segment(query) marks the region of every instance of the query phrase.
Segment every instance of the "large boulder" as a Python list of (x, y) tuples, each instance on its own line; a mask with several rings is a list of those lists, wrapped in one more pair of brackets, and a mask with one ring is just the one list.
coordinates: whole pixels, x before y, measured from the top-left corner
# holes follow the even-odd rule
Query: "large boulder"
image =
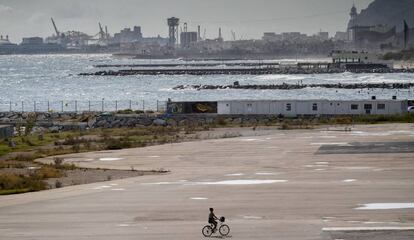
[(163, 119), (155, 119), (153, 122), (154, 125), (159, 126), (166, 126), (167, 124), (167, 122)]

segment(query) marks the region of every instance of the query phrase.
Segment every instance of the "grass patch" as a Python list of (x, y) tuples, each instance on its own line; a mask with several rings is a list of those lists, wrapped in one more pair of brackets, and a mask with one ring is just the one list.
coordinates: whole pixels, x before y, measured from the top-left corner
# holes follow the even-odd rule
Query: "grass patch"
[(20, 194), (30, 192), (34, 191), (33, 190), (29, 188), (25, 188), (23, 189), (14, 189), (4, 190), (0, 190), (0, 195), (7, 195)]

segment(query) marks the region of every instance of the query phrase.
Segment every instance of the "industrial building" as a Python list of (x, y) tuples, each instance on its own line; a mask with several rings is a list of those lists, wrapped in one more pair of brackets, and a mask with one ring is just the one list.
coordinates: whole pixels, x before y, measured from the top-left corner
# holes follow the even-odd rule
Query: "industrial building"
[(127, 43), (136, 42), (140, 41), (143, 37), (140, 26), (134, 26), (133, 30), (130, 29), (132, 28), (125, 28), (118, 33), (115, 33), (114, 35), (113, 42), (116, 43)]
[(10, 138), (14, 136), (14, 127), (10, 125), (0, 125), (0, 140)]
[(231, 115), (281, 115), (289, 117), (327, 115), (389, 115), (406, 113), (408, 110), (408, 100), (377, 100), (352, 100), (348, 101), (340, 100), (255, 100), (239, 100), (200, 102), (167, 102), (167, 112), (170, 114), (208, 114)]
[(382, 60), (382, 56), (380, 54), (370, 53), (362, 51), (363, 52), (353, 51), (334, 51), (331, 53), (332, 59), (332, 67), (349, 69), (350, 68), (378, 68), (376, 69), (385, 68), (393, 68), (394, 66), (393, 61)]
[(192, 44), (197, 42), (198, 38), (198, 33), (196, 32), (182, 32), (180, 35), (180, 42), (181, 48), (189, 48), (193, 45)]
[(9, 38), (7, 35), (4, 39), (3, 35), (1, 35), (0, 40), (0, 54), (5, 54), (16, 53), (17, 51), (18, 45), (10, 42), (9, 39)]

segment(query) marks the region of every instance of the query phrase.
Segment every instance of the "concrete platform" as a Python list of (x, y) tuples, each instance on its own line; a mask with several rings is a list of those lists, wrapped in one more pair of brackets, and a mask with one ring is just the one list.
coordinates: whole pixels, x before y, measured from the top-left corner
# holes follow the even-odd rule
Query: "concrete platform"
[[(330, 131), (325, 128), (316, 130), (270, 131), (269, 135), (173, 144), (143, 148), (67, 155), (65, 159), (84, 167), (95, 167), (121, 169), (169, 169), (171, 173), (158, 176), (147, 176), (95, 184), (83, 185), (48, 191), (11, 196), (0, 196), (0, 237), (6, 240), (70, 240), (97, 239), (101, 240), (134, 239), (202, 239), (201, 228), (206, 224), (209, 207), (215, 207), (217, 215), (225, 215), (231, 228), (231, 239), (264, 239), (299, 240), (336, 239), (336, 235), (327, 235), (323, 228), (387, 227), (414, 228), (414, 210), (408, 203), (414, 203), (414, 153), (410, 151), (376, 151), (361, 153), (344, 153), (317, 154), (327, 146), (342, 146), (351, 143), (368, 144), (401, 142), (409, 146), (414, 140), (414, 124), (381, 125), (357, 126), (352, 132)], [(346, 235), (338, 235), (339, 239), (365, 239), (366, 235), (357, 233), (350, 238)], [(392, 239), (405, 240), (406, 236), (401, 231), (392, 233)], [(381, 203), (376, 205), (364, 204)]]

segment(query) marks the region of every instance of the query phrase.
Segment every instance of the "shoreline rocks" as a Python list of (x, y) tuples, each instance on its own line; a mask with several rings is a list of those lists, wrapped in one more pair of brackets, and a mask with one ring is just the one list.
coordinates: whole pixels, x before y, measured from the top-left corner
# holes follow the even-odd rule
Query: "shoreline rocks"
[(282, 83), (284, 84), (264, 85), (242, 85), (238, 84), (228, 85), (180, 85), (173, 88), (173, 90), (183, 90), (187, 89), (202, 90), (209, 90), (228, 89), (251, 90), (293, 90), (309, 88), (317, 88), (340, 89), (407, 89), (414, 88), (414, 83), (365, 83), (343, 84), (340, 83), (336, 84), (290, 84)]
[(120, 76), (143, 75), (218, 75), (259, 75), (282, 74), (292, 75), (303, 74), (330, 74), (350, 72), (357, 74), (370, 73), (414, 73), (414, 69), (391, 69), (387, 68), (371, 69), (355, 69), (349, 70), (334, 68), (313, 68), (309, 69), (303, 68), (273, 68), (234, 68), (196, 69), (192, 68), (180, 69), (129, 69), (114, 71), (115, 70), (99, 71), (92, 73), (80, 73), (79, 76)]

